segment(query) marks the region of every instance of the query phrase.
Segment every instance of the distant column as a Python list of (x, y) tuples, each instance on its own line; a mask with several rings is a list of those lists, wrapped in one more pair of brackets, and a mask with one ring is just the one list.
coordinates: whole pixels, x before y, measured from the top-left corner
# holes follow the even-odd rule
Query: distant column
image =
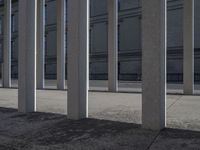
[(166, 6), (167, 8), (166, 0), (142, 0), (142, 56), (142, 91), (143, 89), (142, 98), (142, 124), (144, 128), (156, 130), (160, 130), (164, 128), (166, 124)]
[(108, 15), (108, 90), (112, 92), (117, 92), (118, 90), (118, 0), (109, 0), (107, 1), (108, 7), (107, 5)]
[(184, 90), (184, 94), (193, 94), (194, 90), (194, 0), (184, 0), (184, 11), (183, 16), (184, 20), (183, 37), (184, 56), (183, 60), (183, 72)]
[(79, 119), (88, 117), (88, 95), (89, 73), (89, 0), (68, 0), (68, 108), (67, 106), (68, 113), (68, 117), (71, 119)]
[(45, 71), (44, 67), (45, 63), (45, 0), (38, 0), (37, 3), (37, 35), (37, 68), (37, 88), (39, 89), (43, 89), (45, 84)]
[(11, 9), (12, 1), (10, 0), (5, 0), (4, 3), (4, 29), (3, 48), (3, 70), (2, 74), (3, 80), (3, 87), (7, 88), (11, 87), (11, 19), (12, 7)]
[(56, 1), (57, 9), (57, 88), (61, 90), (65, 89), (65, 61), (66, 57), (65, 52), (66, 54), (65, 46), (66, 46), (65, 42), (66, 26), (66, 15), (65, 17), (66, 9), (66, 0), (58, 0)]
[(19, 65), (18, 86), (19, 90), (18, 91), (18, 108), (20, 112), (32, 112), (36, 110), (36, 15), (37, 1), (35, 0), (19, 0), (19, 31), (18, 29), (19, 35), (19, 46), (18, 53), (19, 59), (18, 57)]

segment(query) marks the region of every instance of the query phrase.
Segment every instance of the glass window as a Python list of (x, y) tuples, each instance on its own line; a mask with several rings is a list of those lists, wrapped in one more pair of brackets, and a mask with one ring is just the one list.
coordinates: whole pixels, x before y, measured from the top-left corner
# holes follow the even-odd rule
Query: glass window
[(0, 34), (3, 34), (3, 16), (0, 16)]

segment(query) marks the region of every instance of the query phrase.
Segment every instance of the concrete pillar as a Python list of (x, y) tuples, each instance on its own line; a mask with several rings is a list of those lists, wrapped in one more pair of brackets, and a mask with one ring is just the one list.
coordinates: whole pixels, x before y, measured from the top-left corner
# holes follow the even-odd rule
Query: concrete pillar
[(19, 0), (19, 30), (18, 29), (19, 39), (18, 60), (19, 64), (18, 85), (19, 90), (18, 91), (18, 108), (20, 112), (32, 112), (36, 110), (36, 15), (37, 1), (35, 0)]
[(184, 6), (183, 21), (184, 19), (183, 26), (183, 45), (184, 49), (183, 68), (183, 77), (184, 87), (183, 85), (184, 90), (184, 94), (193, 94), (194, 90), (194, 0), (184, 0)]
[(65, 53), (66, 53), (65, 47), (66, 43), (65, 39), (66, 29), (66, 0), (58, 0), (56, 1), (57, 9), (57, 88), (61, 90), (65, 89), (65, 61), (66, 57)]
[(2, 84), (3, 82), (3, 87), (7, 88), (11, 87), (11, 16), (12, 10), (11, 6), (12, 2), (11, 0), (5, 0), (4, 3), (4, 27), (3, 46), (3, 70), (2, 75), (3, 79)]
[(68, 117), (71, 119), (77, 119), (84, 118), (88, 117), (88, 97), (89, 75), (89, 0), (68, 0), (68, 55), (68, 108), (67, 106), (68, 113)]
[(142, 91), (143, 89), (142, 98), (142, 124), (144, 128), (155, 130), (160, 130), (164, 128), (166, 124), (166, 6), (167, 8), (166, 0), (142, 0)]
[(107, 0), (107, 4), (108, 4), (107, 8), (108, 12), (108, 90), (111, 92), (117, 92), (118, 90), (118, 0)]
[(43, 89), (45, 84), (45, 67), (44, 69), (45, 61), (45, 0), (37, 0), (37, 68), (37, 88), (39, 89)]

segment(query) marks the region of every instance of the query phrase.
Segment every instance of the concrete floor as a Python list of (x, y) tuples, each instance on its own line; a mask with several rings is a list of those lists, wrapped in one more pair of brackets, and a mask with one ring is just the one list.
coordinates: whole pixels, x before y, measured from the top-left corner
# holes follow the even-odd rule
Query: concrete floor
[[(17, 89), (6, 89), (0, 88), (0, 144), (0, 150), (13, 149), (40, 149), (38, 150), (47, 149), (72, 149), (77, 150), (82, 149), (86, 150), (105, 149), (133, 149), (144, 150), (148, 149), (153, 150), (177, 150), (181, 149), (185, 150), (189, 149), (194, 150), (200, 150), (200, 96), (198, 96), (198, 86), (196, 86), (196, 95), (192, 96), (185, 96), (181, 94), (181, 85), (169, 85), (168, 93), (177, 93), (167, 95), (167, 129), (158, 133), (153, 131), (145, 130), (140, 127), (141, 121), (141, 94), (140, 83), (130, 83), (126, 82), (120, 83), (120, 93), (114, 93), (104, 92), (106, 89), (106, 81), (90, 81), (89, 104), (89, 119), (78, 121), (67, 120), (66, 116), (67, 100), (67, 91), (61, 91), (53, 90), (55, 87), (55, 81), (48, 81), (47, 86), (47, 90), (37, 90), (37, 110), (42, 113), (21, 114), (17, 112)], [(16, 87), (16, 81), (13, 81), (13, 86)]]

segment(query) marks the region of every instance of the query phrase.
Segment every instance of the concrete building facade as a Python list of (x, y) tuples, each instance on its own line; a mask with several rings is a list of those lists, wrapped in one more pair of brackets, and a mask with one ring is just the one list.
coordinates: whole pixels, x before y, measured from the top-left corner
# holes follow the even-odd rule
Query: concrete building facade
[[(118, 0), (118, 7), (119, 12), (118, 19), (118, 53), (119, 57), (118, 68), (118, 76), (120, 80), (141, 80), (141, 19), (142, 21), (141, 12), (141, 0)], [(107, 36), (108, 26), (107, 4), (106, 0), (92, 0), (90, 4), (90, 64), (89, 62), (90, 79), (108, 79), (108, 34)], [(167, 7), (168, 12), (167, 17), (168, 21), (167, 34), (167, 80), (173, 82), (183, 82), (183, 0), (168, 0)], [(57, 54), (56, 49), (56, 0), (46, 0), (45, 7), (45, 14), (46, 12), (45, 21), (46, 22), (45, 29), (45, 75), (46, 79), (56, 79), (56, 59)], [(12, 13), (11, 24), (12, 32), (11, 56), (12, 64), (11, 62), (12, 77), (17, 79), (18, 73), (18, 0), (12, 0)], [(200, 82), (200, 42), (198, 42), (200, 39), (200, 17), (199, 13), (200, 1), (195, 0), (195, 17), (194, 24), (195, 22), (194, 51), (195, 56), (194, 63), (194, 70), (195, 74), (194, 76), (195, 82)], [(3, 15), (3, 0), (0, 3), (0, 43), (1, 63), (3, 58)], [(67, 62), (67, 45), (66, 47), (66, 64)], [(67, 66), (66, 68), (66, 77), (67, 75)]]

